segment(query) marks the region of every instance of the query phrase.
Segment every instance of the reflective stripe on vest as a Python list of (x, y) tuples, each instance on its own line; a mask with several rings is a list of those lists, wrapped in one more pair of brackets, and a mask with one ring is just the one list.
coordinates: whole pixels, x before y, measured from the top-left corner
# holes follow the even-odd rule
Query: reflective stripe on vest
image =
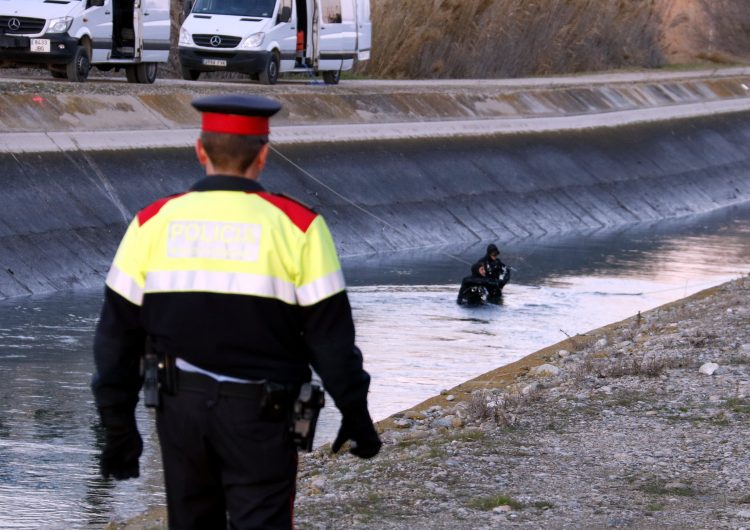
[(132, 303), (138, 306), (142, 305), (144, 290), (128, 275), (122, 271), (113, 263), (108, 273), (106, 280), (106, 285)]
[(186, 292), (195, 291), (244, 295), (251, 295), (278, 299), (289, 304), (296, 304), (295, 288), (294, 284), (273, 277), (254, 274), (233, 272), (198, 270), (176, 270), (172, 271), (151, 271), (147, 274), (145, 293), (164, 292)]

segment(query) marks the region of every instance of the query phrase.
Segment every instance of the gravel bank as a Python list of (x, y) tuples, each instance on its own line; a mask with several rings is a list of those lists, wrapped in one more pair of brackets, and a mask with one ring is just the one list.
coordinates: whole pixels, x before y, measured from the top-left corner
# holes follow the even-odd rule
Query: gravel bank
[(742, 279), (551, 347), (508, 369), (498, 371), (451, 390), (386, 422), (383, 456), (367, 463), (348, 456), (333, 458), (322, 452), (303, 458), (297, 504), (298, 528), (429, 529), (632, 527), (638, 528), (750, 528), (750, 277)]
[[(296, 514), (297, 529), (411, 529), (554, 528), (750, 528), (750, 282), (748, 276), (541, 350), (518, 362), (476, 378), (380, 423), (385, 445), (379, 457), (365, 462), (349, 455), (331, 456), (325, 447), (301, 458)], [(163, 510), (156, 510), (126, 528), (159, 528), (163, 523)]]

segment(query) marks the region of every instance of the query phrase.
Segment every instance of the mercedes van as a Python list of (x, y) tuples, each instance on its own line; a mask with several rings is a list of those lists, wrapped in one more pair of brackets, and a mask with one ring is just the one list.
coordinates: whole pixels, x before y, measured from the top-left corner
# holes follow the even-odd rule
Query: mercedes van
[(156, 77), (158, 63), (167, 62), (170, 48), (170, 0), (0, 0), (0, 67), (46, 67), (53, 76), (77, 82), (85, 81), (92, 65), (103, 71), (125, 69), (128, 81), (135, 83), (152, 83)]
[(178, 50), (183, 79), (197, 80), (202, 72), (238, 72), (247, 74), (265, 84), (275, 84), (280, 74), (294, 72), (321, 75), (327, 84), (338, 84), (340, 72), (352, 69), (356, 62), (370, 59), (371, 21), (369, 0), (196, 0), (186, 3), (188, 11), (180, 30)]

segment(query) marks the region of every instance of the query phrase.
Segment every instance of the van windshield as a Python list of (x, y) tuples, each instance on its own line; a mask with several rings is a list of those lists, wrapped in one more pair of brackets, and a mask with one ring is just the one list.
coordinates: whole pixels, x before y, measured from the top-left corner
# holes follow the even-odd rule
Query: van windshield
[(269, 18), (272, 17), (276, 0), (196, 0), (191, 13), (204, 14), (211, 14), (243, 16)]

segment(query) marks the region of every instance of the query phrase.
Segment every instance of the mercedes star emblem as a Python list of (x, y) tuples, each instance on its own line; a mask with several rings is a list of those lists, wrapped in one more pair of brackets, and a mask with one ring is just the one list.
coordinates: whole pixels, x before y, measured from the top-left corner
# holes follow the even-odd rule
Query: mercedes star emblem
[(21, 23), (19, 19), (17, 18), (10, 18), (7, 24), (8, 28), (12, 31), (18, 31), (21, 27)]
[(215, 35), (210, 38), (210, 43), (213, 47), (217, 47), (220, 46), (222, 41), (220, 36), (216, 35)]

